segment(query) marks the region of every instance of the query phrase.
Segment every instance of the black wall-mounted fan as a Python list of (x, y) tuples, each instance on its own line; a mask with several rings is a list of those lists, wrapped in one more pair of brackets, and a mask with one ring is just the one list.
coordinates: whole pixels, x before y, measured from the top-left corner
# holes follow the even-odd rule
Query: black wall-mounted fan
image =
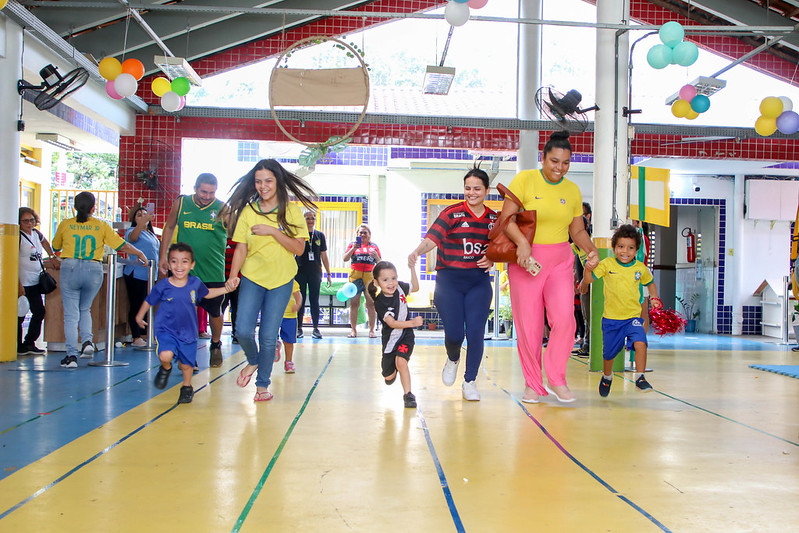
[(39, 74), (43, 81), (40, 85), (34, 85), (22, 79), (18, 80), (17, 86), (20, 96), (27, 90), (35, 93), (33, 103), (40, 110), (46, 110), (51, 108), (69, 95), (83, 86), (89, 80), (89, 74), (87, 70), (79, 67), (62, 76), (54, 65), (48, 64), (40, 70)]
[(564, 95), (550, 86), (546, 86), (538, 89), (535, 95), (535, 103), (540, 112), (542, 117), (552, 121), (557, 129), (567, 130), (573, 133), (581, 133), (586, 130), (588, 123), (587, 112), (600, 109), (596, 105), (584, 109), (578, 108), (583, 96), (577, 91), (572, 89)]

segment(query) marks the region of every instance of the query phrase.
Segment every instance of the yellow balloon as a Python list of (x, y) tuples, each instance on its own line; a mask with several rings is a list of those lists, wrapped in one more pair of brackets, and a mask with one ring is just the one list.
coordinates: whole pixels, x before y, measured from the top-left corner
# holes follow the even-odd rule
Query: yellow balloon
[(4, 8), (7, 3), (7, 0), (0, 0), (0, 10)]
[(690, 103), (687, 100), (679, 99), (672, 104), (671, 111), (674, 116), (680, 118), (684, 118), (692, 111)]
[(777, 97), (767, 97), (762, 100), (759, 108), (761, 113), (762, 117), (776, 119), (783, 111), (783, 103), (781, 99)]
[(113, 57), (106, 57), (100, 61), (99, 65), (98, 65), (101, 76), (108, 81), (113, 81), (122, 71), (122, 66), (119, 60)]
[(690, 109), (689, 113), (684, 117), (689, 120), (693, 120), (697, 118), (699, 115), (699, 113), (692, 109)]
[(163, 77), (158, 77), (153, 80), (151, 85), (152, 91), (155, 95), (159, 97), (163, 96), (167, 92), (171, 90), (171, 82), (167, 78)]
[(770, 117), (760, 116), (757, 120), (755, 124), (755, 129), (758, 134), (762, 136), (769, 136), (773, 134), (777, 130), (776, 119)]

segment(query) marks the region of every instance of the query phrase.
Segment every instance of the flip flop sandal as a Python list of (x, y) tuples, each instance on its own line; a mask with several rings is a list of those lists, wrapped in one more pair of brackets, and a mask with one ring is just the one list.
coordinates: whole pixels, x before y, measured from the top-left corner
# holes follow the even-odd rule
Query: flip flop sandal
[(253, 401), (256, 402), (268, 401), (272, 399), (274, 397), (272, 393), (268, 391), (262, 391), (260, 392), (256, 392)]
[(248, 385), (255, 371), (249, 374), (243, 374), (246, 367), (242, 370), (237, 378), (236, 383), (239, 387), (244, 388)]

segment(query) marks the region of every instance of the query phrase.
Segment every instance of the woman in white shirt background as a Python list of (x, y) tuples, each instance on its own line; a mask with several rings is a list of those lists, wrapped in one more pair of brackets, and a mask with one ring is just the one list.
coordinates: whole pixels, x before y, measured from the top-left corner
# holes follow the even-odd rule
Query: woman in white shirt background
[[(46, 238), (36, 227), (40, 221), (38, 214), (31, 208), (22, 206), (19, 210), (20, 240), (19, 257), (19, 274), (20, 296), (24, 295), (28, 301), (31, 315), (26, 335), (23, 340), (22, 329), (25, 316), (19, 317), (18, 322), (18, 344), (17, 355), (39, 355), (44, 354), (45, 350), (39, 348), (34, 344), (40, 335), (45, 313), (45, 309), (39, 284), (39, 275), (42, 270), (43, 252), (47, 251), (48, 257), (53, 257), (53, 251), (50, 244)], [(48, 260), (48, 265), (57, 268), (57, 261)]]

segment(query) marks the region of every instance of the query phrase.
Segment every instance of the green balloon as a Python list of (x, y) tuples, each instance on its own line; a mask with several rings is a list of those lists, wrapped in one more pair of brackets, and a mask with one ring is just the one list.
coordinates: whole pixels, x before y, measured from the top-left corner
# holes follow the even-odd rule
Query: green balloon
[(190, 89), (190, 84), (187, 78), (183, 77), (176, 77), (171, 83), (171, 90), (180, 96), (184, 96), (189, 93)]

